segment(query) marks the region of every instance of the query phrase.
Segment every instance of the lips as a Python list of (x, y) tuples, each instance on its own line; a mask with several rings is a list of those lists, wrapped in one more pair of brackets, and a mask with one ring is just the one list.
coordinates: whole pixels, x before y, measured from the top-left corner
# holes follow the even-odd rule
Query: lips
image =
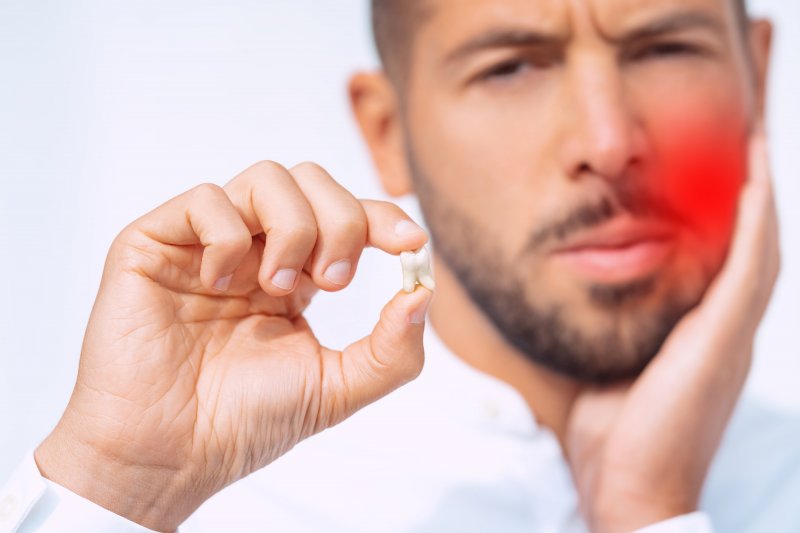
[(663, 223), (638, 221), (626, 216), (617, 218), (607, 223), (576, 235), (553, 251), (553, 258), (560, 264), (579, 276), (596, 282), (607, 283), (623, 283), (637, 280), (651, 274), (668, 260), (675, 248), (675, 235), (674, 228)]

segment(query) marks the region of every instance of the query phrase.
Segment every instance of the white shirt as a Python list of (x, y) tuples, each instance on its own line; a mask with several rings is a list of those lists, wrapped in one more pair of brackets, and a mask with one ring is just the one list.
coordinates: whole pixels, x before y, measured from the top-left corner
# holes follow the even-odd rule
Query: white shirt
[[(181, 533), (232, 532), (460, 532), (555, 532), (576, 533), (588, 531), (578, 512), (577, 499), (568, 468), (553, 433), (537, 424), (522, 397), (506, 383), (473, 369), (448, 350), (428, 323), (425, 335), (426, 361), (422, 374), (413, 382), (359, 412), (341, 424), (303, 442), (274, 463), (214, 496), (180, 527)], [(763, 532), (800, 532), (800, 421), (748, 405), (739, 407), (710, 472), (701, 503), (702, 511), (650, 526), (639, 533), (709, 533), (713, 528), (724, 533)], [(144, 532), (148, 531), (41, 477), (31, 456), (26, 459), (0, 494), (0, 531)]]

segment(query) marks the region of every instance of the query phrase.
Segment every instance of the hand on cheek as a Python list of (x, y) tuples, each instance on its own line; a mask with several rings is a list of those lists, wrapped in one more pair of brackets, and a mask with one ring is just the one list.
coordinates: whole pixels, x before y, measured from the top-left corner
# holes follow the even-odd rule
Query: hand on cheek
[[(721, 270), (698, 307), (688, 313), (667, 338), (659, 354), (633, 384), (606, 389), (585, 390), (573, 404), (566, 444), (583, 511), (595, 531), (609, 532), (628, 531), (696, 509), (705, 476), (750, 368), (753, 340), (771, 294), (779, 269), (778, 229), (763, 132), (757, 128), (750, 141), (750, 177), (741, 189), (729, 253)], [(703, 171), (707, 165), (703, 160), (694, 164), (694, 151), (688, 150), (685, 166)], [(709, 225), (722, 210), (705, 214)], [(730, 194), (729, 188), (719, 194)]]

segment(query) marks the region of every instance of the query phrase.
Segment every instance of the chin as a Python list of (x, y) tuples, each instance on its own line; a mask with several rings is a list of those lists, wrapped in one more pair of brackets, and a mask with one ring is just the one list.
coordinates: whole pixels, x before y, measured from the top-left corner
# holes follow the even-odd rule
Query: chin
[(530, 352), (538, 361), (578, 381), (602, 385), (636, 377), (659, 352), (672, 331), (682, 318), (701, 301), (707, 283), (696, 277), (688, 279), (677, 274), (670, 275), (653, 275), (624, 283), (606, 284), (588, 284), (583, 288), (582, 295), (571, 304), (556, 305), (561, 333), (560, 352)]

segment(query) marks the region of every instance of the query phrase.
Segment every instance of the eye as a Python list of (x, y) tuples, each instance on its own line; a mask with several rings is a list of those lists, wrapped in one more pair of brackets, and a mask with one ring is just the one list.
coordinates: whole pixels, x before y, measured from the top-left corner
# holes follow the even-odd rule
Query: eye
[(499, 80), (511, 78), (525, 71), (529, 65), (525, 61), (519, 60), (511, 60), (499, 64), (489, 69), (479, 76), (480, 78), (486, 80), (497, 79)]
[(645, 47), (634, 54), (633, 59), (666, 58), (678, 56), (695, 55), (699, 55), (702, 51), (696, 46), (687, 43), (677, 42), (665, 42), (658, 43)]

